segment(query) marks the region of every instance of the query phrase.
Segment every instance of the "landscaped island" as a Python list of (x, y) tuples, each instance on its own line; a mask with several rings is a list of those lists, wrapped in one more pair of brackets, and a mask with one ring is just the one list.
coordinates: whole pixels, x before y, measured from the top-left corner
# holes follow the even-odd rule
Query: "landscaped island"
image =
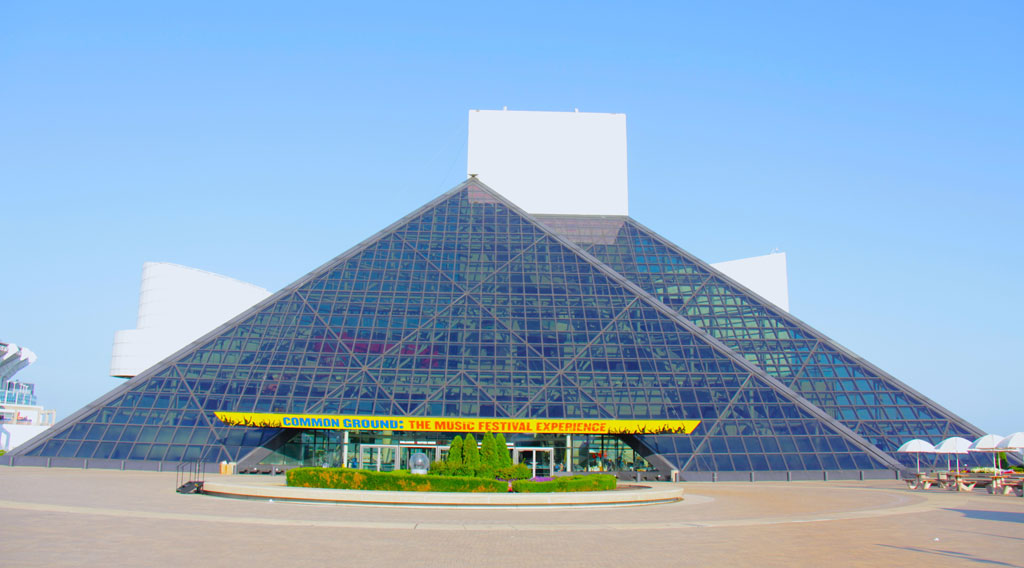
[(615, 476), (604, 474), (557, 477), (549, 481), (517, 480), (510, 482), (504, 480), (434, 475), (415, 475), (403, 470), (391, 472), (381, 472), (343, 468), (324, 468), (309, 467), (292, 469), (287, 472), (287, 486), (344, 489), (394, 491), (475, 492), (508, 492), (510, 483), (512, 492), (534, 493), (542, 492), (598, 491), (615, 489), (616, 484)]
[(454, 439), (446, 460), (432, 463), (428, 475), (413, 474), (406, 470), (383, 472), (343, 468), (320, 468), (312, 467), (292, 469), (287, 472), (287, 486), (299, 487), (394, 491), (479, 492), (561, 492), (610, 490), (616, 488), (615, 476), (604, 474), (577, 476), (565, 476), (541, 480), (530, 480), (530, 470), (523, 464), (513, 465), (502, 434), (495, 437), (486, 432), (479, 448), (473, 435), (469, 433), (464, 441), (458, 436)]

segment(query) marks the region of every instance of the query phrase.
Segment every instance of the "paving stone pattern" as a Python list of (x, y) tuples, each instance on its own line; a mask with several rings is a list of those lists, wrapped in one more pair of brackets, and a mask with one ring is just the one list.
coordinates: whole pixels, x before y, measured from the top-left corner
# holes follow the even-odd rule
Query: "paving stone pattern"
[(312, 564), (338, 566), (388, 565), (408, 567), (433, 566), (781, 566), (1024, 566), (1024, 500), (1020, 497), (909, 491), (898, 481), (686, 484), (688, 500), (677, 504), (622, 508), (474, 510), (370, 507), (237, 500), (174, 493), (174, 473), (0, 467), (0, 520), (4, 526), (3, 563), (9, 566), (291, 566)]

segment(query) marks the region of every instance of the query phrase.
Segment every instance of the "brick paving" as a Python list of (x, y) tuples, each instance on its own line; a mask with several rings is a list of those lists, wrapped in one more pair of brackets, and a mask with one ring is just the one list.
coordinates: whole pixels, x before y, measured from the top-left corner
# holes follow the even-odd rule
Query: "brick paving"
[(352, 506), (236, 500), (174, 493), (174, 473), (0, 467), (0, 518), (3, 528), (2, 561), (9, 566), (298, 566), (302, 565), (427, 567), (436, 566), (795, 566), (1024, 566), (1024, 498), (936, 491), (913, 492), (897, 481), (686, 484), (687, 500), (681, 503), (627, 508), (470, 510)]

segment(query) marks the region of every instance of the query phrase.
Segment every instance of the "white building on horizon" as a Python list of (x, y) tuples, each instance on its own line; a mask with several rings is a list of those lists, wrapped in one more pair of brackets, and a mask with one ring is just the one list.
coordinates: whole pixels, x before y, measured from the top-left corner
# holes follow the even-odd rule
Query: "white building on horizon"
[[(553, 112), (495, 110), (470, 110), (467, 171), (529, 213), (540, 214), (628, 216), (628, 184), (626, 114), (616, 113)], [(110, 376), (131, 378), (272, 294), (269, 290), (213, 272), (162, 262), (146, 262), (143, 267), (136, 328), (115, 332)], [(712, 266), (788, 312), (789, 306), (785, 252), (717, 263)]]
[(128, 378), (138, 374), (270, 295), (270, 291), (258, 286), (208, 271), (165, 262), (146, 262), (143, 267), (136, 328), (115, 332), (110, 376)]
[(25, 347), (10, 343), (0, 342), (0, 450), (10, 451), (55, 424), (56, 410), (47, 410), (37, 402), (33, 383), (27, 383), (13, 378), (15, 374), (37, 361), (37, 355)]

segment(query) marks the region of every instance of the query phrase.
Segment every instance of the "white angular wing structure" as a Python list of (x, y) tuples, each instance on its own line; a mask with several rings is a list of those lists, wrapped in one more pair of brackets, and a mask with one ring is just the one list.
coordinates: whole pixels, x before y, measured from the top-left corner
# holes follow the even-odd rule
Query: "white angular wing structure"
[(257, 286), (214, 273), (170, 263), (146, 262), (143, 269), (136, 329), (116, 331), (110, 373), (114, 377), (132, 377), (183, 347), (199, 337), (270, 295), (269, 291)]

